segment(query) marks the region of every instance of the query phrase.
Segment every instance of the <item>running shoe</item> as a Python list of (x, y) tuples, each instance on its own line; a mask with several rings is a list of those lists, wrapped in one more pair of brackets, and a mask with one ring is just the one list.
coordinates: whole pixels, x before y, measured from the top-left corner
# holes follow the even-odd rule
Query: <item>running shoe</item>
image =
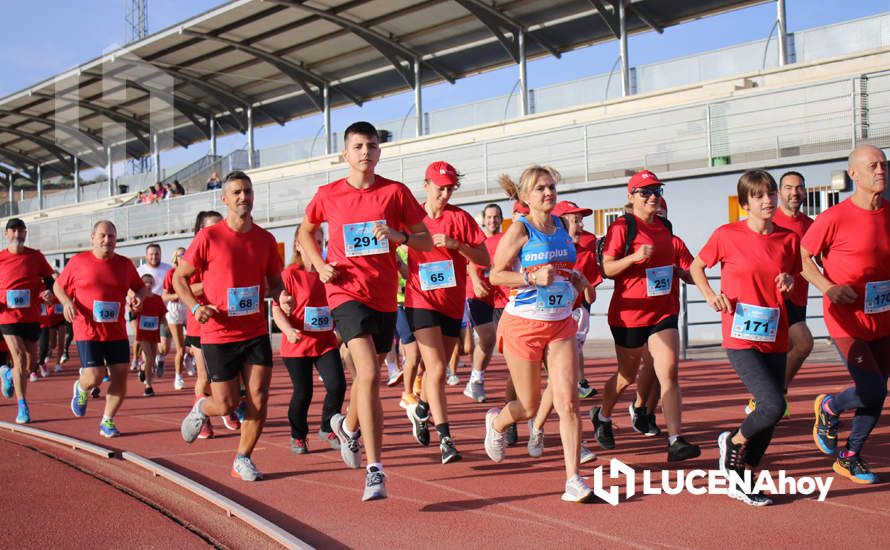
[(750, 398), (746, 404), (744, 410), (746, 415), (751, 415), (749, 414), (753, 413), (756, 408), (756, 403), (755, 399), (751, 398)]
[(198, 435), (198, 439), (209, 439), (214, 437), (214, 431), (211, 424), (209, 417), (203, 425)]
[(406, 392), (402, 392), (400, 401), (399, 406), (402, 408), (407, 410), (409, 406), (413, 405), (417, 405), (418, 401), (416, 396), (412, 393)]
[(459, 461), (463, 458), (457, 449), (451, 437), (446, 436), (441, 439), (440, 444), (441, 458), (442, 464)]
[(67, 352), (61, 355), (59, 361), (60, 364), (63, 364), (69, 360), (69, 356), (68, 356)]
[(176, 375), (174, 381), (174, 389), (178, 391), (184, 389), (185, 385), (185, 383), (181, 376), (182, 375)]
[(183, 420), (181, 424), (181, 434), (184, 440), (188, 443), (194, 442), (208, 418), (201, 410), (201, 406), (206, 397), (198, 400)]
[(492, 408), (487, 411), (485, 418), (485, 424), (486, 428), (484, 446), (487, 454), (492, 461), (499, 462), (503, 461), (506, 445), (504, 433), (496, 431), (494, 427), (494, 421), (500, 412), (500, 409)]
[(156, 361), (156, 376), (159, 378), (163, 378), (165, 368), (164, 363), (162, 358), (160, 361)]
[(603, 421), (598, 417), (602, 407), (594, 407), (590, 413), (590, 418), (595, 429), (595, 438), (600, 445), (605, 449), (610, 450), (615, 448), (615, 444), (612, 425), (612, 421)]
[(476, 381), (470, 380), (466, 385), (463, 391), (463, 395), (478, 403), (484, 403), (487, 397), (484, 390), (484, 382), (480, 380)]
[(361, 464), (361, 448), (359, 440), (359, 433), (356, 433), (355, 437), (349, 437), (345, 432), (344, 425), (346, 417), (339, 413), (331, 417), (330, 424), (334, 428), (334, 432), (340, 443), (341, 458), (348, 467), (353, 468), (359, 468)]
[(320, 440), (327, 442), (330, 447), (335, 450), (340, 450), (340, 444), (339, 440), (336, 435), (332, 432), (328, 432), (323, 430), (318, 430), (318, 436)]
[(0, 383), (2, 383), (2, 393), (4, 397), (11, 398), (14, 393), (14, 386), (12, 376), (12, 369), (7, 365), (2, 365), (0, 368)]
[(729, 472), (733, 471), (741, 475), (745, 472), (745, 449), (743, 445), (735, 444), (731, 441), (734, 432), (724, 431), (718, 437), (719, 461), (718, 465), (720, 471), (728, 478)]
[(138, 378), (141, 383), (144, 383), (146, 380), (146, 374), (144, 370), (140, 369), (138, 372)]
[(569, 502), (576, 502), (578, 503), (585, 502), (592, 497), (592, 491), (578, 474), (566, 481), (565, 490), (561, 497), (561, 500)]
[(87, 391), (82, 390), (79, 386), (78, 381), (75, 381), (73, 385), (73, 395), (71, 403), (71, 409), (74, 415), (78, 417), (83, 417), (86, 412), (89, 395)]
[(504, 432), (504, 440), (506, 446), (513, 446), (517, 444), (518, 440), (518, 431), (516, 423), (508, 425)]
[(633, 430), (644, 435), (648, 435), (649, 427), (648, 415), (647, 415), (645, 406), (637, 408), (630, 404), (628, 410), (631, 418)]
[(151, 397), (155, 395), (155, 393), (152, 386), (146, 386), (144, 390), (143, 395), (146, 397)]
[(32, 382), (37, 382), (39, 379), (37, 372), (31, 372), (29, 376), (29, 381)]
[(108, 374), (106, 369), (106, 374), (104, 375), (102, 379), (102, 383), (106, 383), (110, 381), (109, 375)]
[(246, 398), (242, 396), (234, 412), (239, 421), (243, 421), (244, 419), (246, 409), (247, 405)]
[(785, 409), (783, 414), (783, 418), (790, 418), (790, 405), (788, 400), (787, 393), (786, 393), (784, 397), (785, 405)]
[(186, 369), (186, 374), (191, 377), (196, 376), (196, 368), (195, 361), (191, 354), (186, 354), (183, 359), (183, 363)]
[(412, 425), (412, 434), (417, 442), (423, 446), (428, 446), (430, 441), (428, 426), (429, 414), (428, 414), (422, 418), (418, 416), (417, 411), (419, 405), (415, 404), (410, 406), (406, 409), (406, 413)]
[(309, 451), (308, 444), (306, 439), (292, 439), (290, 446), (292, 452), (296, 454), (307, 454)]
[(18, 412), (15, 421), (18, 424), (26, 424), (31, 422), (31, 419), (28, 405), (24, 403), (18, 405)]
[(583, 445), (580, 445), (579, 463), (584, 464), (588, 463), (594, 460), (596, 460), (597, 456), (595, 453)]
[(858, 484), (872, 484), (878, 481), (878, 476), (871, 471), (867, 463), (857, 454), (846, 456), (841, 456), (845, 453), (839, 453), (836, 461), (833, 466), (833, 470), (837, 473), (845, 477)]
[(63, 372), (63, 368), (61, 367), (61, 363), (57, 363), (54, 367), (54, 373), (61, 373)]
[(236, 456), (230, 473), (231, 477), (242, 479), (244, 481), (255, 481), (262, 480), (263, 476), (252, 461), (250, 457), (242, 456)]
[(388, 370), (388, 375), (387, 386), (391, 387), (399, 383), (402, 379), (403, 375), (403, 371), (397, 368), (398, 367), (394, 367)]
[(367, 469), (365, 487), (362, 500), (367, 501), (387, 498), (387, 493), (385, 483), (385, 473), (373, 465)]
[(528, 422), (529, 432), (529, 437), (527, 447), (529, 456), (535, 458), (542, 456), (544, 448), (544, 433), (543, 429), (538, 429), (534, 427), (534, 419), (530, 419)]
[(45, 378), (49, 376), (49, 372), (46, 368), (45, 363), (39, 363), (38, 365), (38, 369), (40, 377)]
[(241, 423), (237, 415), (234, 412), (227, 415), (220, 417), (226, 429), (233, 431), (237, 431), (241, 428)]
[(446, 384), (450, 386), (454, 386), (459, 384), (460, 380), (459, 376), (453, 372), (449, 370), (447, 374), (446, 380)]
[(578, 389), (579, 397), (583, 399), (587, 398), (592, 397), (598, 394), (598, 391), (590, 385), (587, 379), (581, 379), (578, 384)]
[(99, 434), (104, 437), (108, 438), (112, 438), (119, 437), (121, 434), (115, 425), (112, 419), (108, 419), (101, 422), (99, 428)]
[(659, 436), (662, 432), (658, 426), (656, 421), (656, 417), (654, 413), (649, 413), (651, 414), (647, 414), (647, 419), (648, 429), (644, 435), (649, 436)]
[(676, 462), (698, 457), (701, 453), (701, 450), (699, 446), (690, 443), (681, 436), (678, 436), (676, 440), (673, 443), (668, 445), (668, 462)]
[(130, 371), (136, 371), (138, 368), (138, 364), (137, 360), (133, 359), (135, 360), (131, 361), (129, 368)]
[(772, 504), (772, 500), (758, 491), (754, 491), (750, 493), (745, 492), (736, 488), (730, 488), (727, 492), (728, 495), (733, 498), (751, 506), (760, 507)]
[(95, 399), (98, 399), (101, 395), (101, 390), (99, 386), (93, 387), (90, 393), (91, 397)]
[(839, 415), (830, 414), (825, 412), (824, 405), (826, 401), (833, 397), (827, 394), (820, 394), (814, 401), (815, 420), (813, 430), (813, 438), (819, 450), (824, 454), (833, 455), (837, 450), (837, 436), (840, 420)]

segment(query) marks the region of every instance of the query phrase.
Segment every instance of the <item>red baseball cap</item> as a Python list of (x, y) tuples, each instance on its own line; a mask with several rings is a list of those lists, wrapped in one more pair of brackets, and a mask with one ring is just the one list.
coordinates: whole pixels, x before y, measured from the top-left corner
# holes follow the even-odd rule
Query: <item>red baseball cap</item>
[(654, 173), (648, 170), (642, 170), (642, 171), (635, 173), (630, 179), (628, 183), (628, 192), (632, 194), (633, 189), (659, 185), (663, 185), (663, 184)]
[(517, 200), (514, 202), (513, 209), (513, 213), (519, 213), (524, 215), (530, 213), (530, 209), (527, 205)]
[(435, 161), (428, 166), (425, 173), (425, 178), (440, 187), (454, 186), (459, 185), (459, 175), (454, 167), (448, 163), (443, 161)]
[(592, 210), (587, 208), (582, 208), (573, 202), (569, 201), (561, 201), (553, 208), (552, 215), (561, 216), (569, 214), (580, 214), (583, 218), (592, 214)]

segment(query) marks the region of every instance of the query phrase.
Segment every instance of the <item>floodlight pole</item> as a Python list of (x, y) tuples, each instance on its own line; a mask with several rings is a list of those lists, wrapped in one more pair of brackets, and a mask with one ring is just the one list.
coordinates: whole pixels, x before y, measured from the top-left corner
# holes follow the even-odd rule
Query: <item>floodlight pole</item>
[(777, 0), (777, 15), (778, 37), (779, 66), (783, 66), (788, 63), (787, 46), (786, 12), (785, 4), (785, 0)]
[(526, 40), (525, 31), (520, 29), (517, 36), (518, 40), (519, 66), (519, 84), (520, 88), (519, 92), (520, 106), (520, 114), (524, 116), (529, 114), (527, 73)]
[(630, 88), (628, 62), (628, 44), (626, 28), (626, 17), (625, 0), (620, 0), (618, 3), (619, 8), (618, 12), (619, 18), (619, 38), (621, 65), (621, 89), (622, 97), (627, 97), (630, 92)]
[(254, 154), (254, 126), (252, 106), (248, 105), (246, 109), (247, 123), (247, 142), (248, 168), (250, 169), (254, 168), (255, 161)]
[(114, 182), (113, 167), (112, 146), (110, 145), (106, 147), (107, 159), (107, 164), (106, 171), (108, 180), (107, 182), (108, 186), (108, 190), (109, 196), (114, 196)]
[(324, 129), (325, 139), (324, 154), (329, 156), (332, 152), (331, 118), (330, 97), (330, 87), (328, 84), (324, 84), (323, 89), (323, 109)]
[(157, 183), (161, 181), (160, 157), (159, 144), (159, 140), (157, 131), (153, 131), (151, 135), (153, 169), (154, 177), (154, 182)]
[(415, 58), (413, 63), (414, 67), (414, 103), (416, 118), (416, 137), (419, 137), (423, 135), (423, 118), (422, 95), (421, 63), (419, 58)]
[(217, 153), (216, 125), (215, 117), (211, 116), (208, 121), (209, 125), (210, 141), (210, 149), (209, 154), (216, 157)]
[(36, 166), (37, 192), (38, 206), (38, 210), (42, 210), (44, 207), (44, 197), (43, 182), (42, 169), (39, 163)]

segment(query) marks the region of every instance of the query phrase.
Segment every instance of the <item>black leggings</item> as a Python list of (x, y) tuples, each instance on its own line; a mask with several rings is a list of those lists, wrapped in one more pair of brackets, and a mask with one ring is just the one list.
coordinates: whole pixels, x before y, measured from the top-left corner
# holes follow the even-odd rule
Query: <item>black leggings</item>
[(72, 324), (67, 322), (64, 323), (66, 328), (65, 331), (65, 342), (63, 350), (63, 354), (67, 355), (74, 337), (73, 328)]
[(293, 384), (293, 391), (288, 412), (288, 417), (291, 429), (291, 438), (296, 439), (306, 439), (308, 432), (308, 423), (307, 419), (308, 411), (313, 396), (312, 365), (314, 364), (322, 378), (326, 392), (323, 404), (321, 429), (331, 433), (330, 418), (340, 412), (344, 399), (346, 388), (346, 383), (343, 367), (338, 349), (334, 349), (318, 357), (284, 357), (283, 359)]
[(838, 338), (833, 340), (854, 382), (854, 386), (846, 389), (834, 396), (829, 406), (837, 415), (848, 410), (855, 409), (855, 415), (852, 421), (851, 430), (847, 443), (847, 450), (856, 453), (860, 451), (880, 417), (887, 394), (888, 373), (890, 375), (890, 336), (874, 341), (866, 341), (849, 338)]
[(727, 355), (734, 369), (756, 401), (756, 408), (742, 423), (739, 429), (741, 433), (748, 441), (746, 447), (746, 463), (753, 468), (758, 466), (770, 443), (775, 426), (781, 418), (785, 410), (784, 387), (786, 364), (786, 353), (764, 353), (751, 349), (738, 350), (727, 349)]
[(39, 349), (38, 364), (44, 365), (49, 351), (50, 331), (51, 329), (48, 327), (41, 327), (38, 341)]

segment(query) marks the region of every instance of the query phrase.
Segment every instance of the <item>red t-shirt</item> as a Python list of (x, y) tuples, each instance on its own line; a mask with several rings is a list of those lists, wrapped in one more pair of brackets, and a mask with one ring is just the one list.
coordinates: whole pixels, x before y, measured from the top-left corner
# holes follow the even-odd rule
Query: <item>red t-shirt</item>
[(127, 258), (113, 253), (107, 260), (98, 258), (90, 251), (74, 255), (64, 269), (56, 281), (72, 300), (77, 311), (73, 327), (74, 336), (76, 341), (115, 341), (128, 339), (126, 328), (125, 301), (128, 290), (137, 292), (145, 286), (132, 262)]
[[(187, 311), (186, 318), (186, 335), (198, 338), (200, 340), (203, 325), (197, 321), (191, 311)], [(200, 271), (196, 271), (189, 279), (189, 285), (193, 285), (202, 281), (202, 275)], [(196, 300), (202, 305), (206, 305), (207, 301), (203, 294), (200, 296), (195, 296)]]
[(166, 307), (160, 295), (152, 293), (144, 299), (142, 310), (137, 319), (137, 323), (136, 340), (142, 342), (149, 342), (160, 343), (160, 326), (166, 314)]
[(48, 305), (44, 303), (40, 304), (41, 315), (40, 316), (40, 328), (49, 328), (57, 326), (64, 321), (63, 309), (62, 306), (54, 296), (52, 298), (52, 303)]
[[(505, 308), (509, 300), (509, 288), (501, 286), (491, 285), (490, 299), (494, 308), (499, 309)], [(505, 233), (499, 233), (486, 238), (485, 245), (489, 252), (490, 258), (493, 264), (498, 245), (503, 237)]]
[[(386, 225), (397, 230), (404, 230), (421, 222), (426, 214), (406, 185), (376, 175), (374, 184), (364, 189), (357, 189), (348, 184), (345, 178), (320, 187), (306, 209), (305, 220), (316, 225), (327, 222), (329, 235), (326, 262), (337, 264), (338, 278), (325, 285), (331, 309), (350, 301), (357, 301), (379, 312), (395, 312), (397, 307), (398, 273), (395, 258), (396, 242), (378, 243), (372, 233), (372, 222), (384, 220)], [(360, 255), (376, 251), (372, 254)]]
[(318, 274), (296, 266), (290, 266), (282, 272), (282, 280), (287, 291), (294, 297), (295, 303), (294, 309), (288, 318), (292, 326), (301, 332), (301, 339), (293, 345), (282, 333), (280, 351), (281, 357), (318, 357), (337, 347), (337, 342), (333, 330), (333, 322), (328, 305), (324, 284), (320, 280)]
[(671, 290), (672, 308), (672, 315), (679, 315), (680, 308), (679, 299), (680, 282), (679, 273), (680, 270), (688, 271), (693, 259), (693, 257), (682, 239), (674, 235), (673, 241), (677, 262), (676, 266), (680, 269), (675, 269), (674, 275), (674, 279)]
[[(457, 319), (462, 319), (466, 294), (467, 269), (468, 261), (460, 252), (442, 247), (434, 247), (430, 252), (423, 252), (408, 248), (408, 256), (409, 276), (407, 280), (405, 294), (405, 307), (435, 310), (446, 316)], [(427, 216), (422, 220), (431, 234), (444, 234), (471, 246), (477, 246), (485, 242), (485, 236), (472, 216), (464, 210), (450, 204), (445, 206), (439, 218), (433, 219)], [(455, 284), (449, 287), (423, 290), (420, 267), (434, 263), (451, 261)]]
[[(777, 226), (790, 230), (798, 235), (801, 240), (809, 228), (815, 221), (804, 213), (799, 213), (793, 218), (789, 216), (780, 208), (778, 208), (772, 220)], [(806, 306), (809, 286), (809, 282), (801, 275), (795, 276), (794, 286), (788, 298), (795, 304), (799, 306)]]
[[(868, 341), (876, 340), (890, 335), (890, 310), (878, 313), (865, 313), (866, 283), (876, 283), (890, 280), (890, 203), (882, 198), (879, 210), (872, 211), (859, 208), (850, 199), (846, 199), (818, 216), (802, 240), (801, 246), (814, 256), (821, 254), (824, 274), (832, 283), (850, 286), (857, 295), (855, 303), (844, 305), (831, 303), (827, 297), (823, 297), (823, 306), (826, 325), (832, 338), (850, 337)], [(887, 291), (878, 290), (874, 295), (883, 295), (886, 305)]]
[[(602, 277), (596, 260), (595, 249), (592, 249), (588, 246), (583, 246), (580, 242), (576, 244), (576, 260), (574, 269), (584, 274), (590, 284), (595, 287), (602, 283)], [(573, 308), (581, 307), (584, 298), (583, 294), (579, 294), (574, 304)]]
[[(649, 290), (647, 271), (677, 265), (677, 259), (671, 233), (661, 220), (654, 220), (650, 224), (639, 218), (636, 218), (637, 233), (630, 249), (631, 254), (645, 244), (652, 245), (654, 249), (652, 256), (641, 263), (634, 264), (627, 268), (614, 279), (615, 288), (608, 311), (608, 322), (610, 326), (627, 327), (645, 327), (655, 325), (674, 312), (671, 293), (649, 296), (658, 292)], [(608, 227), (602, 255), (619, 259), (623, 257), (627, 223), (623, 216)], [(649, 271), (651, 277), (656, 278), (657, 271)]]
[(6, 249), (0, 251), (0, 318), (0, 324), (33, 323), (40, 323), (41, 305), (40, 293), (45, 290), (44, 278), (52, 276), (53, 272), (42, 253), (32, 248), (25, 247), (21, 253), (15, 254)]
[(216, 344), (242, 342), (268, 333), (265, 303), (267, 279), (278, 276), (282, 269), (282, 261), (274, 236), (254, 223), (246, 233), (235, 232), (224, 220), (200, 231), (194, 239), (185, 254), (184, 260), (203, 273), (204, 294), (208, 304), (215, 306), (220, 312), (210, 317), (201, 330), (201, 343)]
[[(721, 313), (723, 346), (729, 349), (753, 349), (766, 353), (777, 353), (786, 352), (788, 347), (787, 313), (785, 309), (785, 299), (777, 287), (775, 279), (781, 272), (797, 276), (801, 269), (799, 237), (791, 231), (775, 226), (774, 231), (767, 235), (756, 233), (749, 228), (746, 221), (739, 221), (722, 226), (715, 231), (698, 255), (708, 268), (721, 262), (721, 282), (720, 289), (729, 299), (733, 309), (733, 313)], [(779, 316), (774, 322), (775, 338), (774, 342), (760, 341), (732, 337), (735, 311), (739, 303), (767, 308), (778, 308)]]

